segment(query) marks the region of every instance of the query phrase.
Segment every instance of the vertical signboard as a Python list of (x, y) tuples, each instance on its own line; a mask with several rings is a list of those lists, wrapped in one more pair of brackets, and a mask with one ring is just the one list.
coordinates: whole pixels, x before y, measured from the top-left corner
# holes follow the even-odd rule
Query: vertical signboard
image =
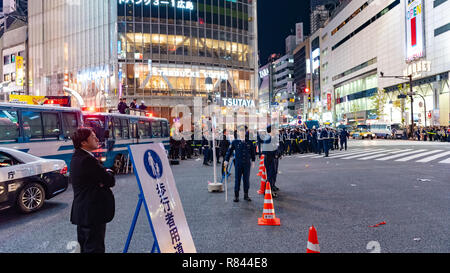
[(301, 44), (299, 43), (303, 42), (304, 38), (303, 27), (303, 23), (297, 23), (296, 26), (296, 45)]
[(411, 61), (425, 56), (425, 48), (424, 25), (424, 9), (423, 0), (405, 0), (406, 6), (406, 60)]
[(184, 212), (183, 208), (165, 150), (163, 144), (150, 144), (148, 145), (134, 145), (129, 147), (136, 173), (138, 184), (145, 201), (144, 203), (150, 216), (153, 229), (161, 253), (196, 253), (196, 249), (191, 234)]
[(24, 68), (23, 57), (17, 55), (15, 60), (16, 62), (16, 85), (19, 86), (23, 86), (24, 84), (24, 79), (25, 75)]

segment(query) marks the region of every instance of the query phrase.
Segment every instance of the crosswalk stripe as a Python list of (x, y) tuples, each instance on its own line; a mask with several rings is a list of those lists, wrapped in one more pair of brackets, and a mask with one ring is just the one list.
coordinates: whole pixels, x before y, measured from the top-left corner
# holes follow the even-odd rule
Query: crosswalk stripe
[(434, 151), (424, 152), (426, 153), (421, 153), (414, 155), (413, 155), (403, 158), (395, 160), (396, 161), (400, 162), (404, 162), (417, 158), (425, 156), (439, 152), (443, 151), (441, 150), (432, 150)]
[(380, 150), (382, 149), (366, 149), (366, 150), (358, 152), (352, 154), (348, 154), (342, 155), (341, 154), (335, 155), (330, 156), (330, 158), (338, 158), (345, 157), (350, 155), (365, 154), (369, 152), (375, 152)]
[(391, 152), (379, 154), (374, 155), (358, 159), (359, 160), (368, 160), (381, 157), (390, 155), (390, 154), (394, 153), (410, 151), (413, 149), (407, 149), (403, 150), (395, 149), (397, 150), (392, 150)]
[(404, 153), (397, 154), (390, 156), (382, 158), (376, 159), (378, 161), (384, 161), (405, 156), (415, 153), (426, 151), (427, 150), (422, 149), (420, 150), (416, 150)]
[(449, 151), (439, 154), (424, 158), (420, 160), (419, 160), (415, 162), (426, 163), (436, 159), (449, 155), (450, 155), (450, 151)]
[(440, 162), (438, 163), (443, 164), (450, 164), (450, 158), (447, 159)]
[(379, 151), (373, 152), (369, 152), (364, 154), (354, 155), (348, 157), (344, 157), (341, 159), (354, 159), (360, 157), (364, 157), (368, 155), (378, 154), (380, 153), (384, 153), (390, 150), (384, 149)]
[[(332, 154), (329, 156), (330, 158), (334, 157), (338, 155), (350, 155), (355, 153), (356, 152), (362, 152), (365, 150), (361, 149), (353, 149), (350, 151), (344, 152), (342, 153)], [(323, 158), (324, 156), (323, 152), (321, 155), (316, 155), (315, 153), (315, 156), (310, 158)]]

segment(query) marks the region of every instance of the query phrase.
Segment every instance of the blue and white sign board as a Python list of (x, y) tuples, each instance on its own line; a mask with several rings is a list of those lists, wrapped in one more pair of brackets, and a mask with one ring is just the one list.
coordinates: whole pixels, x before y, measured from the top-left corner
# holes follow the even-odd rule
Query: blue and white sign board
[(160, 253), (196, 253), (196, 250), (177, 189), (164, 146), (160, 144), (129, 145), (129, 150), (131, 155), (139, 187), (144, 198), (144, 202), (152, 224), (154, 235), (159, 247)]

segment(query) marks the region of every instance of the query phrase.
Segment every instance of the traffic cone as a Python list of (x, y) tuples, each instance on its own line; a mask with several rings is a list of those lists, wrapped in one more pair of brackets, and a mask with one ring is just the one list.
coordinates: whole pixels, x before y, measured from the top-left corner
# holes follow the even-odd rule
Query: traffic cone
[(273, 202), (271, 189), (270, 184), (271, 183), (266, 183), (266, 187), (265, 194), (263, 212), (262, 218), (258, 218), (258, 225), (271, 226), (279, 226), (281, 225), (280, 220), (279, 218), (276, 218), (275, 213)]
[(317, 234), (317, 232), (313, 225), (309, 230), (309, 236), (307, 245), (307, 249), (306, 253), (320, 253), (320, 249)]
[(267, 178), (267, 175), (265, 167), (263, 165), (263, 169), (261, 177), (261, 184), (260, 188), (257, 193), (261, 195), (265, 194)]
[(262, 176), (262, 174), (264, 166), (264, 156), (263, 154), (260, 160), (259, 169), (258, 171), (260, 172), (256, 175), (258, 176)]

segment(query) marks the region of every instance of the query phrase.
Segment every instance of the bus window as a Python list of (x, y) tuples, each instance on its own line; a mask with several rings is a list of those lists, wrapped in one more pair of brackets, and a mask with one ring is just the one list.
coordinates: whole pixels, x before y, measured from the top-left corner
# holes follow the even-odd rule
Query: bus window
[(4, 109), (6, 110), (0, 110), (0, 141), (17, 141), (19, 134), (18, 116), (17, 111), (9, 110)]
[(123, 134), (123, 138), (130, 138), (129, 135), (129, 120), (125, 119), (121, 119), (122, 128)]
[(120, 119), (116, 118), (112, 119), (114, 120), (114, 138), (117, 139), (121, 139), (122, 137)]
[(33, 139), (43, 138), (42, 120), (41, 115), (39, 112), (27, 111), (22, 111), (23, 128), (25, 136), (25, 137)]
[(47, 113), (43, 112), (42, 114), (44, 131), (44, 137), (47, 138), (51, 138), (56, 137), (57, 139), (60, 135), (60, 123), (58, 113)]
[(150, 125), (148, 121), (146, 121), (140, 120), (138, 123), (138, 130), (140, 138), (149, 138), (150, 136)]
[(162, 129), (162, 136), (165, 137), (169, 137), (169, 132), (168, 125), (166, 121), (162, 121), (161, 123)]
[(78, 128), (77, 114), (75, 113), (62, 113), (62, 118), (64, 137), (66, 138), (70, 138), (72, 135)]
[(135, 121), (131, 120), (130, 123), (130, 137), (134, 139), (137, 139), (138, 138), (137, 131), (137, 121)]
[(152, 137), (155, 138), (160, 138), (161, 136), (161, 122), (159, 121), (153, 121), (151, 122), (152, 132)]

